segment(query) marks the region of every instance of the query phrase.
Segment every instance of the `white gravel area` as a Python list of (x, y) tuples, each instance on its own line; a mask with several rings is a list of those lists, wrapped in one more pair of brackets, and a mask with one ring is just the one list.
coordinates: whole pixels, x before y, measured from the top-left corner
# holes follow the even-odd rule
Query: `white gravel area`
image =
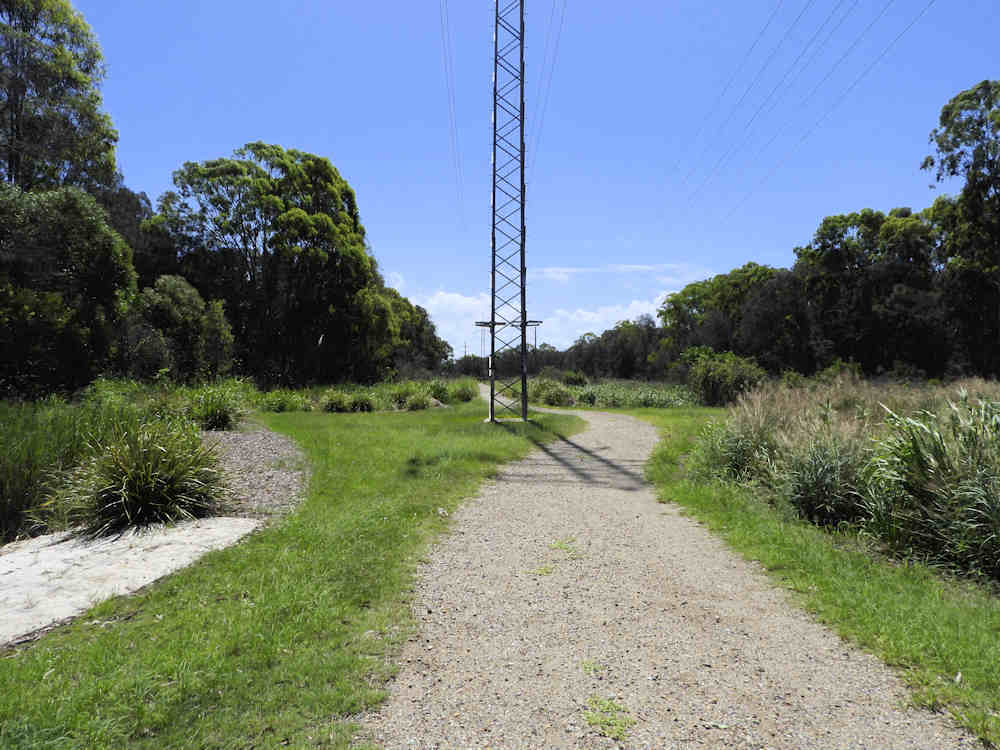
[(209, 551), (233, 544), (268, 520), (288, 512), (300, 498), (305, 478), (303, 458), (291, 439), (259, 428), (251, 431), (206, 433), (206, 440), (215, 444), (232, 495), (228, 516), (201, 519), (170, 526), (154, 526), (143, 531), (91, 542), (76, 540), (63, 531), (0, 546), (0, 647), (31, 641), (105, 599), (132, 592), (173, 571), (190, 564)]
[[(420, 567), (412, 608), (420, 629), (399, 655), (400, 671), (389, 687), (390, 697), (378, 712), (361, 717), (361, 739), (390, 748), (683, 748), (933, 750), (981, 747), (945, 716), (906, 707), (907, 691), (897, 676), (879, 660), (851, 646), (807, 616), (753, 564), (743, 560), (675, 506), (658, 503), (653, 488), (643, 479), (643, 466), (658, 439), (654, 427), (624, 415), (578, 412), (590, 424), (586, 432), (547, 446), (508, 466), (455, 514), (450, 530)], [(634, 722), (621, 743), (607, 738), (586, 720), (592, 697), (615, 701)]]

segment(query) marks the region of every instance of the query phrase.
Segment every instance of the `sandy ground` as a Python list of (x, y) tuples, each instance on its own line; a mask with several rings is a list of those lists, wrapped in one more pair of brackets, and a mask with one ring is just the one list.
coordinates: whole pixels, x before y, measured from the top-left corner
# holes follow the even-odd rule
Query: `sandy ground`
[(35, 631), (79, 614), (105, 599), (134, 591), (173, 571), (190, 564), (210, 550), (232, 544), (261, 524), (257, 519), (218, 517), (187, 522), (171, 527), (157, 527), (140, 534), (129, 533), (120, 537), (89, 543), (69, 538), (66, 533), (52, 534), (0, 546), (0, 644), (21, 639)]
[[(546, 446), (510, 466), (456, 513), (450, 530), (419, 569), (413, 609), (420, 630), (403, 648), (400, 671), (381, 710), (362, 717), (362, 739), (389, 748), (737, 748), (759, 750), (926, 749), (974, 748), (980, 745), (944, 716), (905, 707), (908, 693), (896, 674), (873, 657), (849, 645), (801, 611), (754, 564), (744, 561), (675, 506), (660, 503), (641, 472), (658, 436), (650, 425), (623, 415), (580, 412), (590, 425), (586, 432)], [(624, 741), (608, 739), (613, 724), (600, 725), (602, 716), (627, 731)]]

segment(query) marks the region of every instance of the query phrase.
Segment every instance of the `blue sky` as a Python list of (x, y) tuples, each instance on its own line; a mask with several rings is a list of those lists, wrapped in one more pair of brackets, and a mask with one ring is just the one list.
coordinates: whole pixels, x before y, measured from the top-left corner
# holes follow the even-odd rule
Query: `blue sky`
[[(544, 321), (537, 340), (565, 348), (581, 335), (654, 310), (665, 295), (687, 283), (752, 262), (790, 266), (794, 247), (808, 242), (823, 216), (865, 208), (924, 207), (956, 184), (927, 189), (933, 178), (918, 168), (944, 102), (985, 78), (998, 78), (996, 42), (1000, 16), (995, 0), (911, 0), (754, 0), (694, 1), (527, 0), (528, 314)], [(480, 352), (481, 333), (472, 323), (489, 315), (492, 0), (345, 3), (331, 0), (221, 0), (160, 3), (78, 0), (74, 3), (95, 30), (108, 64), (103, 101), (120, 134), (118, 157), (127, 185), (156, 199), (171, 186), (171, 173), (184, 162), (223, 157), (246, 142), (260, 140), (327, 156), (354, 188), (373, 253), (388, 281), (426, 309), (457, 354)], [(446, 6), (453, 68), (458, 165), (453, 154), (442, 40), (442, 9)]]

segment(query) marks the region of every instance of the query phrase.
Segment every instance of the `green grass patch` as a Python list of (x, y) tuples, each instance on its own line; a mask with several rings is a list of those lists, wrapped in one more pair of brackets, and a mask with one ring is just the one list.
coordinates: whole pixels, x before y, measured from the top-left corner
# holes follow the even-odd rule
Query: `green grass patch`
[(913, 691), (914, 704), (948, 712), (985, 742), (1000, 745), (1000, 599), (988, 588), (940, 575), (924, 565), (888, 561), (855, 536), (821, 530), (756, 497), (751, 489), (730, 483), (693, 481), (686, 477), (684, 461), (706, 421), (723, 413), (719, 410), (700, 409), (637, 413), (659, 428), (663, 437), (647, 467), (647, 475), (656, 485), (662, 500), (677, 503), (746, 558), (761, 562), (775, 581), (796, 593), (803, 607), (840, 634), (897, 667)]
[(293, 515), (234, 546), (208, 554), (194, 565), (164, 579), (139, 594), (108, 601), (30, 646), (0, 655), (0, 748), (191, 748), (347, 747), (354, 731), (350, 717), (380, 702), (394, 652), (412, 629), (406, 600), (416, 560), (434, 534), (447, 524), (439, 508), (450, 512), (503, 462), (525, 455), (535, 444), (580, 430), (581, 420), (561, 415), (540, 415), (531, 423), (498, 428), (482, 422), (483, 404), (466, 404), (449, 409), (408, 413), (342, 414), (290, 412), (259, 415), (261, 423), (293, 438), (303, 449), (312, 467), (307, 499)]

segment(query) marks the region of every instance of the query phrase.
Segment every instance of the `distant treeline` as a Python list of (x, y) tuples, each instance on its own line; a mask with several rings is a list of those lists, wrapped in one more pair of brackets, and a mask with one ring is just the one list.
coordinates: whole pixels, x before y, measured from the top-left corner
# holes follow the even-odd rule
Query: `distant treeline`
[(438, 337), (426, 311), (385, 285), (367, 242), (353, 190), (326, 158), (265, 143), (249, 143), (228, 158), (185, 164), (173, 174), (176, 189), (161, 196), (155, 210), (146, 194), (128, 189), (114, 159), (118, 135), (102, 106), (99, 86), (105, 72), (101, 51), (89, 25), (67, 0), (0, 2), (0, 264), (0, 396), (33, 396), (76, 388), (105, 373), (189, 381), (233, 372), (250, 376), (263, 385), (377, 380), (396, 372), (437, 371), (451, 356), (450, 346)]
[[(953, 176), (965, 179), (960, 195), (941, 197), (920, 213), (900, 207), (886, 213), (870, 209), (824, 218), (810, 243), (794, 249), (796, 260), (791, 268), (775, 268), (749, 263), (728, 273), (691, 284), (669, 296), (658, 312), (658, 322), (648, 315), (596, 335), (588, 332), (563, 352), (544, 345), (530, 355), (533, 371), (549, 366), (597, 377), (682, 378), (696, 346), (752, 358), (772, 374), (790, 370), (809, 375), (838, 361), (855, 363), (868, 375), (891, 373), (907, 377), (1000, 376), (1000, 81), (985, 81), (953, 98), (942, 109), (939, 125), (930, 135), (936, 152), (921, 164), (940, 181)], [(482, 366), (476, 359), (462, 358), (458, 367), (466, 371)], [(516, 363), (508, 355), (499, 364), (500, 369), (516, 371)]]

